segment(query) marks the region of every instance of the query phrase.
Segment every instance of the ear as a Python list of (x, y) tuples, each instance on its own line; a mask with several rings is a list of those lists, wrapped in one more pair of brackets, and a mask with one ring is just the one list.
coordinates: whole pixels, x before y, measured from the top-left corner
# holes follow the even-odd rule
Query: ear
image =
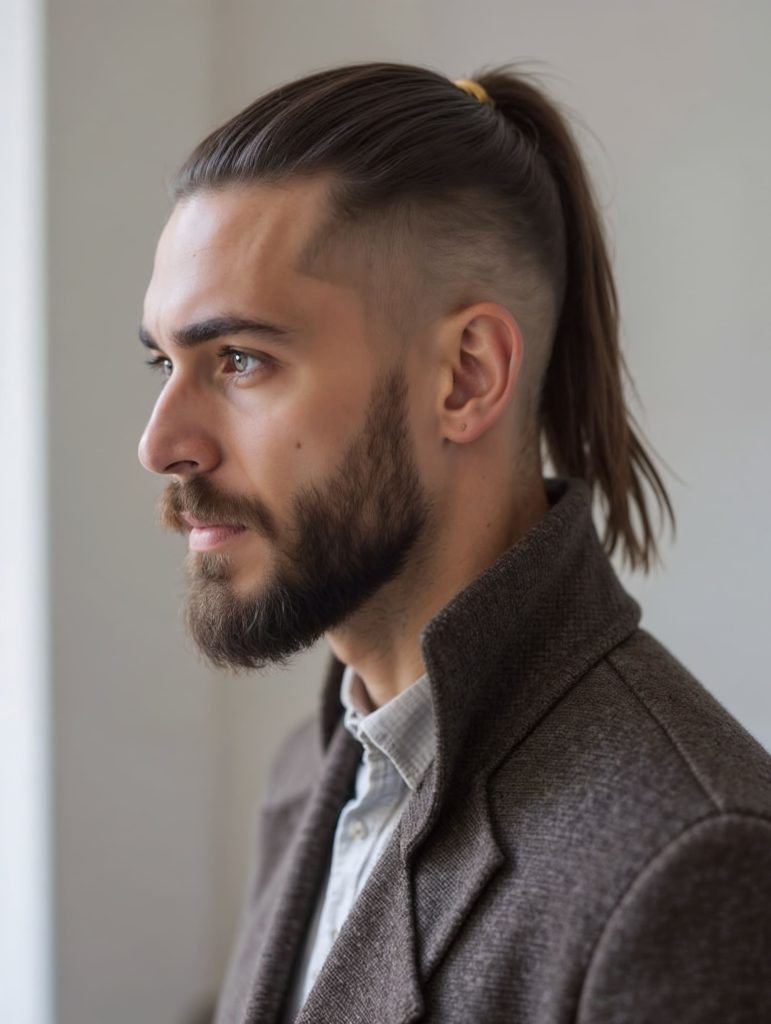
[(463, 444), (476, 440), (494, 425), (505, 412), (519, 376), (523, 355), (523, 340), (519, 326), (506, 308), (494, 302), (485, 302), (466, 307), (449, 318), (444, 328), (442, 343), (445, 367), (439, 412), (443, 437), (448, 441)]

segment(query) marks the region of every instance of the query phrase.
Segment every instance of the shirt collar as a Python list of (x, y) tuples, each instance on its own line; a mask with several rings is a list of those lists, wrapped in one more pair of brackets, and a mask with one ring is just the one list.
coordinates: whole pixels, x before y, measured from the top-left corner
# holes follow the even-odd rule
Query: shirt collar
[(340, 698), (344, 708), (344, 723), (349, 732), (368, 750), (376, 749), (392, 763), (410, 790), (416, 790), (435, 754), (436, 740), (432, 691), (426, 673), (405, 690), (378, 708), (373, 708), (368, 699), (363, 682), (351, 666), (346, 666), (341, 683)]

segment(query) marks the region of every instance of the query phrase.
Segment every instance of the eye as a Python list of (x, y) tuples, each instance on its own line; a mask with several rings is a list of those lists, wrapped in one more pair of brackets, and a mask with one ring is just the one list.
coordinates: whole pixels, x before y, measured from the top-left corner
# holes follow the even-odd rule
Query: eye
[(170, 377), (172, 370), (172, 362), (166, 357), (160, 355), (146, 361), (146, 364), (155, 370), (161, 373), (163, 377), (167, 378)]
[(262, 356), (230, 348), (221, 350), (220, 355), (227, 360), (231, 362), (236, 376), (248, 376), (264, 367), (267, 363), (267, 359)]

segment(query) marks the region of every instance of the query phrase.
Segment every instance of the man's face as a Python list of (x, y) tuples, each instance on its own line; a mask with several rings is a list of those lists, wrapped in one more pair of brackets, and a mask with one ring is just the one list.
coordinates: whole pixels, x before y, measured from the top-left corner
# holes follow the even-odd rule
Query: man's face
[(351, 287), (298, 273), (295, 268), (306, 241), (323, 212), (324, 186), (305, 183), (282, 188), (258, 186), (195, 196), (177, 205), (161, 236), (145, 304), (142, 332), (163, 377), (162, 389), (140, 444), (139, 455), (144, 467), (172, 478), (161, 502), (162, 523), (189, 535), (188, 568), (191, 580), (186, 622), (201, 649), (216, 665), (253, 668), (288, 657), (344, 621), (397, 573), (425, 539), (431, 505), (421, 481), (413, 445), (408, 396), (409, 369), (395, 340), (367, 320), (363, 301)]

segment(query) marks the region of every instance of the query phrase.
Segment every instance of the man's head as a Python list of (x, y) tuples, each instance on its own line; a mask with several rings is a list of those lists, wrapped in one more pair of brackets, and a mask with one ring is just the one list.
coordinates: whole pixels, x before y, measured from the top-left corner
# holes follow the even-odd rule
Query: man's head
[[(557, 472), (597, 479), (606, 491), (619, 487), (607, 458), (609, 423), (628, 469), (631, 439), (620, 398), (612, 287), (596, 216), (570, 135), (549, 101), (524, 80), (503, 70), (480, 78), (499, 106), (482, 105), (437, 73), (407, 66), (377, 63), (321, 72), (270, 93), (204, 140), (182, 168), (174, 187), (176, 203), (159, 242), (140, 332), (165, 380), (139, 449), (144, 466), (172, 478), (162, 504), (165, 524), (190, 532), (192, 589), (187, 615), (195, 637), (214, 662), (251, 667), (286, 656), (342, 622), (404, 573), (416, 577), (429, 549), (472, 520), (474, 488), (498, 479), (501, 492), (540, 480), (540, 441), (544, 434)], [(612, 512), (630, 550), (638, 539), (624, 531), (629, 481)], [(587, 260), (576, 288), (565, 233)], [(603, 385), (603, 394), (586, 395), (595, 378)], [(571, 189), (579, 210), (565, 207)]]

